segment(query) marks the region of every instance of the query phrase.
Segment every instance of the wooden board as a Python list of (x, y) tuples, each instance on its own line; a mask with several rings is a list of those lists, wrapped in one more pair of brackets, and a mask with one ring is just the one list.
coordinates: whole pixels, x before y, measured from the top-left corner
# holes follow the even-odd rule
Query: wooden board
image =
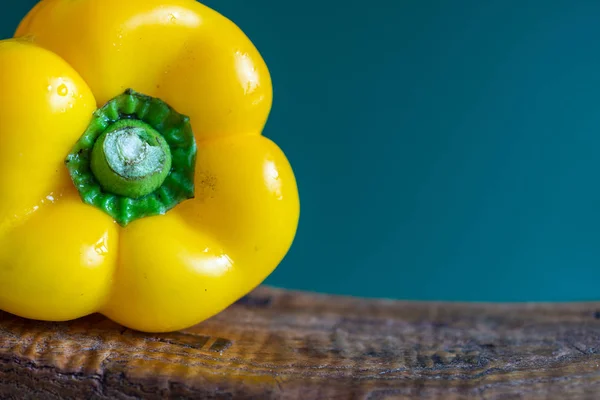
[(221, 314), (190, 330), (170, 334), (150, 335), (127, 330), (97, 315), (63, 324), (35, 322), (0, 313), (0, 399), (160, 399), (164, 398), (253, 399), (503, 399), (600, 399), (600, 303), (503, 305), (402, 302), (347, 298), (260, 288)]

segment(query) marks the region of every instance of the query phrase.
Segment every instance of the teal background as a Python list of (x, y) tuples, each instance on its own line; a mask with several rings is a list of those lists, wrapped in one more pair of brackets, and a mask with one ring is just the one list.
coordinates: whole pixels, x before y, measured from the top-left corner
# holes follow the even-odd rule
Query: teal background
[[(206, 4), (228, 16), (244, 30), (263, 54), (274, 79), (275, 103), (265, 133), (284, 149), (296, 171), (302, 202), (302, 215), (296, 241), (285, 260), (267, 282), (277, 286), (341, 294), (411, 299), (510, 301), (521, 300), (576, 300), (600, 298), (600, 194), (598, 176), (600, 169), (600, 1), (584, 1), (376, 0), (366, 1), (305, 0), (298, 2), (267, 0), (206, 0)], [(0, 16), (1, 35), (10, 37), (19, 20), (36, 1), (24, 0), (3, 7)]]

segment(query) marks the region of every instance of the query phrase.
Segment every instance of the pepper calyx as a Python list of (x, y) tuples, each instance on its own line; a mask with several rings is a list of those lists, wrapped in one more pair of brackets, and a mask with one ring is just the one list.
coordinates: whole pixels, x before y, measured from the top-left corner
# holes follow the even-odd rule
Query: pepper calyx
[(128, 89), (122, 94), (112, 99), (95, 112), (88, 127), (66, 158), (66, 166), (83, 202), (95, 206), (113, 217), (122, 227), (137, 219), (164, 214), (181, 202), (194, 197), (194, 180), (197, 149), (189, 118), (177, 112), (164, 101)]

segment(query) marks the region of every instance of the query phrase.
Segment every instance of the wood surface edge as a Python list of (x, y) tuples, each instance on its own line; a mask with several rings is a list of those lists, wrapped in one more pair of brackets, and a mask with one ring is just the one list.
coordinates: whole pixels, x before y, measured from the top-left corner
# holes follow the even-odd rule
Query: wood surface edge
[(406, 399), (410, 398), (437, 399), (600, 399), (600, 302), (557, 303), (461, 303), (401, 301), (386, 299), (370, 299), (286, 290), (263, 286), (213, 318), (188, 330), (166, 334), (154, 335), (131, 331), (97, 315), (65, 323), (49, 323), (26, 320), (0, 312), (0, 399), (66, 399), (70, 398), (103, 399), (135, 399), (190, 398), (227, 399)]

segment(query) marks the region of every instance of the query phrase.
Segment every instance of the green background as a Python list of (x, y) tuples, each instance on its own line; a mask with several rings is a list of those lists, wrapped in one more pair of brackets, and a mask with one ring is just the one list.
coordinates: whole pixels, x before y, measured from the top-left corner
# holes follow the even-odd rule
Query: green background
[[(600, 298), (600, 193), (598, 179), (600, 163), (600, 1), (585, 1), (378, 0), (364, 1), (305, 0), (301, 2), (266, 0), (206, 0), (206, 4), (228, 16), (244, 30), (263, 54), (274, 79), (275, 104), (264, 134), (274, 139), (287, 154), (297, 174), (302, 204), (302, 214), (296, 242), (284, 261), (267, 282), (273, 285), (340, 294), (411, 299), (472, 300), (572, 300)], [(22, 0), (1, 8), (0, 33), (10, 37), (19, 20), (36, 1)]]

